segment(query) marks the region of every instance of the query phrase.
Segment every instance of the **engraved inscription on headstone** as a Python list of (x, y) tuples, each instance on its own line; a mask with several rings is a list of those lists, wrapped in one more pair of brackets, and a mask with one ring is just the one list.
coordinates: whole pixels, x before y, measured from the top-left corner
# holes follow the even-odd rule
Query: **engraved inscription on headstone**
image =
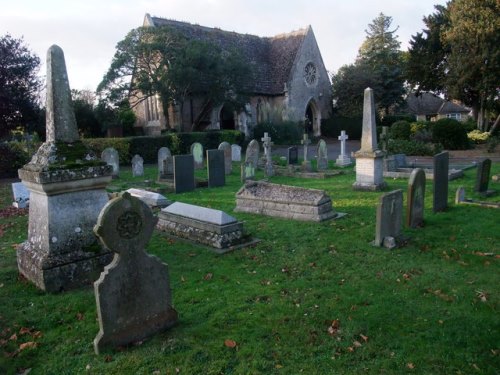
[(252, 163), (254, 169), (257, 169), (258, 165), (259, 156), (260, 148), (258, 141), (257, 142), (254, 138), (248, 145), (246, 150), (245, 161)]
[(234, 162), (241, 162), (241, 146), (240, 146), (236, 144), (232, 144), (231, 146), (232, 160)]
[(112, 177), (116, 179), (119, 175), (119, 155), (117, 150), (111, 147), (104, 149), (102, 153), (101, 154), (101, 160), (105, 162), (113, 167)]
[(322, 139), (318, 142), (317, 149), (317, 169), (321, 171), (327, 169), (328, 167), (328, 155), (327, 146), (326, 142)]
[(402, 190), (396, 190), (391, 192), (384, 194), (379, 198), (379, 202), (377, 207), (376, 224), (376, 232), (374, 244), (376, 246), (382, 246), (390, 248), (395, 247), (397, 243), (397, 239), (401, 236), (402, 218), (402, 213), (403, 197)]
[(131, 161), (132, 163), (132, 173), (133, 177), (143, 176), (144, 175), (143, 158), (138, 155), (134, 155), (134, 156)]
[[(162, 179), (166, 178), (167, 174), (167, 162), (166, 164), (167, 159), (172, 157), (171, 155), (171, 151), (166, 147), (161, 147), (158, 151), (158, 157), (157, 155), (158, 163), (158, 175), (160, 179)], [(173, 166), (170, 170), (169, 176), (173, 174)]]

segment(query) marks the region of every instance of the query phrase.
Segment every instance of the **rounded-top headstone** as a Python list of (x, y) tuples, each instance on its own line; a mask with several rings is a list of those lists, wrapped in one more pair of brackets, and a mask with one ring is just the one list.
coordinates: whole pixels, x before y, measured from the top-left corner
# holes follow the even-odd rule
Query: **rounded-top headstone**
[(53, 142), (60, 141), (70, 143), (79, 140), (79, 136), (71, 97), (71, 93), (66, 68), (63, 50), (58, 45), (53, 45), (48, 49), (47, 56), (46, 105), (46, 134), (47, 142)]

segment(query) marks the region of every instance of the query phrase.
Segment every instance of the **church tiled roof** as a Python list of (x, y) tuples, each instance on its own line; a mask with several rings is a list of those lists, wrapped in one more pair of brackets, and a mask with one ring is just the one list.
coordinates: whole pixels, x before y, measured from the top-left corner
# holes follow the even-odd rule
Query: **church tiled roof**
[(233, 32), (177, 21), (156, 17), (150, 17), (154, 26), (168, 26), (190, 39), (206, 41), (216, 44), (223, 50), (229, 51), (233, 49), (239, 50), (245, 60), (251, 64), (254, 75), (252, 82), (249, 82), (249, 90), (255, 94), (278, 95), (283, 94), (286, 82), (288, 82), (295, 58), (307, 33), (308, 29), (304, 29), (271, 37), (261, 37)]

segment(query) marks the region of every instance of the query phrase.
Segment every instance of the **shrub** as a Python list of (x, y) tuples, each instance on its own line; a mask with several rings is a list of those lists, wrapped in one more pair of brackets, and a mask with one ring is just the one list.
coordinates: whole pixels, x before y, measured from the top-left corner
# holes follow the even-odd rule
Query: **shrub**
[(324, 137), (337, 138), (340, 134), (342, 130), (345, 130), (348, 135), (350, 140), (358, 140), (361, 138), (362, 128), (362, 117), (346, 117), (338, 115), (334, 115), (329, 118), (322, 120), (321, 125), (321, 133)]
[(278, 123), (268, 122), (260, 123), (256, 125), (253, 131), (253, 137), (259, 141), (262, 137), (266, 131), (272, 139), (275, 144), (295, 144), (299, 142), (304, 132), (303, 128), (300, 123), (288, 121)]
[(389, 135), (391, 139), (395, 139), (408, 140), (410, 139), (411, 131), (411, 126), (409, 122), (408, 121), (400, 120), (402, 121), (397, 121), (392, 124), (389, 130)]
[(99, 159), (103, 150), (109, 147), (111, 147), (117, 150), (119, 155), (120, 163), (123, 164), (129, 164), (131, 160), (129, 152), (130, 143), (129, 143), (127, 138), (83, 138), (82, 140), (83, 144), (95, 153)]
[(415, 116), (409, 115), (387, 115), (389, 116), (384, 116), (384, 118), (379, 122), (380, 126), (391, 126), (395, 123), (401, 121), (409, 122), (410, 123), (414, 121), (415, 120)]
[(22, 145), (18, 142), (5, 142), (0, 144), (0, 177), (4, 178), (7, 177), (17, 177), (17, 170), (29, 161), (29, 156), (27, 152), (23, 150)]
[(390, 139), (388, 143), (388, 152), (392, 154), (398, 154), (402, 153), (407, 155), (428, 156), (432, 156), (441, 151), (441, 146), (429, 143), (425, 143), (413, 140), (394, 139)]
[(465, 128), (459, 121), (452, 119), (440, 119), (433, 124), (432, 129), (433, 143), (441, 143), (445, 149), (452, 150), (458, 150), (465, 149), (469, 148), (469, 141), (467, 137), (467, 133)]
[(487, 152), (489, 153), (493, 153), (500, 142), (500, 137), (496, 136), (494, 137), (490, 137), (487, 142)]
[(484, 143), (488, 140), (489, 136), (489, 132), (482, 132), (477, 129), (475, 129), (470, 132), (466, 133), (469, 140), (476, 144), (479, 144)]

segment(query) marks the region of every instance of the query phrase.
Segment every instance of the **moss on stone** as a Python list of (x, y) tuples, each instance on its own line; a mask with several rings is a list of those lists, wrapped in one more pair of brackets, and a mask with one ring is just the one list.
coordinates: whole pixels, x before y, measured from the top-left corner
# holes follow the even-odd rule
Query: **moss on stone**
[[(90, 151), (80, 140), (72, 143), (56, 142), (57, 154), (57, 161), (49, 166), (49, 170), (64, 169), (77, 169), (87, 167), (94, 167), (106, 165), (106, 163), (95, 158), (92, 151)], [(89, 161), (88, 154), (92, 157)]]

